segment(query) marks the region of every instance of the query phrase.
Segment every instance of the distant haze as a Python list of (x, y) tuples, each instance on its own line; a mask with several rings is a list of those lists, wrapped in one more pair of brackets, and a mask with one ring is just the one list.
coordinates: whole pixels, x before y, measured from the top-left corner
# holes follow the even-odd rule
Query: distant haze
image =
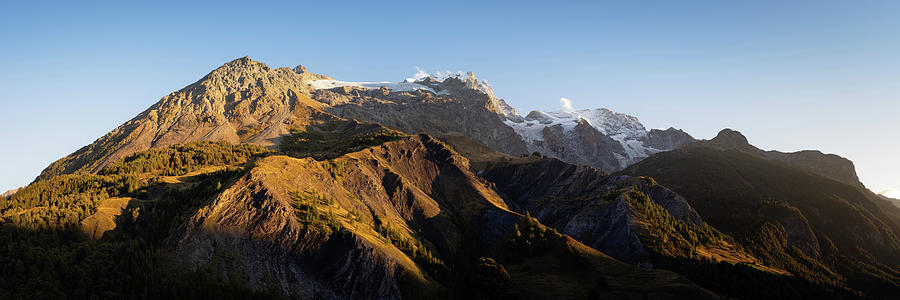
[(861, 180), (874, 191), (900, 187), (900, 133), (900, 7), (899, 1), (728, 1), (561, 4), (557, 3), (411, 2), (333, 4), (323, 1), (308, 3), (268, 3), (255, 8), (246, 2), (180, 3), (69, 3), (41, 4), (7, 1), (0, 3), (0, 32), (3, 38), (0, 69), (0, 150), (0, 191), (26, 185), (47, 165), (89, 143), (147, 108), (165, 95), (191, 83), (227, 61), (247, 55), (272, 67), (303, 65), (310, 71), (343, 80), (399, 82), (418, 71), (469, 70), (492, 84), (495, 92), (524, 114), (533, 109), (553, 110), (603, 107), (638, 117), (647, 128), (681, 128), (698, 138), (710, 139), (722, 128), (741, 130), (754, 145), (767, 150), (793, 151), (814, 148), (853, 159)]
[(900, 190), (893, 188), (889, 188), (891, 189), (882, 190), (884, 191), (879, 192), (879, 194), (889, 198), (900, 199)]

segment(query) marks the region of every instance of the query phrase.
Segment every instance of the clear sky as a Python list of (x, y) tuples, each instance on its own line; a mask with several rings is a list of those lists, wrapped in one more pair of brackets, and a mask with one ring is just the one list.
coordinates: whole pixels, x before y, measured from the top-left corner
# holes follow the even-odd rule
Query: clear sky
[(559, 97), (570, 98), (575, 109), (603, 107), (636, 116), (649, 128), (674, 126), (706, 140), (726, 126), (741, 131), (759, 148), (786, 151), (818, 149), (852, 159), (864, 184), (877, 192), (900, 184), (900, 1), (624, 1), (557, 4), (553, 1), (492, 3), (456, 1), (383, 1), (387, 4), (326, 1), (281, 3), (248, 1), (193, 3), (145, 1), (140, 4), (85, 2), (41, 3), (8, 0), (0, 2), (0, 184), (2, 190), (28, 184), (47, 164), (86, 145), (153, 104), (163, 96), (193, 82), (221, 64), (246, 55), (274, 67), (304, 65), (311, 71), (344, 80), (400, 81), (421, 68), (431, 72), (469, 70), (492, 84), (496, 93), (522, 112), (559, 109)]

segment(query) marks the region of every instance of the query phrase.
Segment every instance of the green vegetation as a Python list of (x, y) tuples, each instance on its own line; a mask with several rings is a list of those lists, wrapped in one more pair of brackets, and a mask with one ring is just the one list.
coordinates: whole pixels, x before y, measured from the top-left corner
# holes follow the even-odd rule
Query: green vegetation
[(132, 192), (153, 182), (153, 180), (142, 180), (135, 176), (130, 175), (62, 175), (32, 184), (7, 199), (0, 199), (0, 211), (4, 224), (30, 230), (46, 230), (73, 229), (78, 226), (79, 222), (95, 212), (101, 201), (108, 198)]
[(334, 200), (322, 195), (315, 191), (304, 191), (300, 192), (290, 192), (293, 201), (292, 204), (295, 210), (295, 215), (298, 221), (308, 229), (322, 231), (328, 230), (333, 231), (338, 231), (342, 230), (342, 225), (337, 215), (334, 214), (333, 210), (327, 207), (334, 205)]
[(152, 149), (134, 154), (103, 169), (98, 173), (102, 175), (111, 174), (124, 174), (149, 173), (154, 175), (171, 176), (183, 175), (207, 166), (219, 166), (243, 164), (252, 158), (270, 152), (261, 146), (245, 144), (235, 145), (225, 142), (217, 142), (201, 141), (182, 145), (175, 145), (165, 148)]
[(526, 211), (526, 215), (522, 216), (519, 222), (516, 226), (512, 236), (505, 241), (503, 245), (503, 250), (499, 257), (501, 261), (512, 262), (520, 262), (527, 258), (539, 255), (545, 252), (566, 245), (566, 238), (555, 230), (540, 223), (537, 219), (532, 217)]
[(348, 163), (346, 160), (332, 159), (321, 162), (322, 167), (326, 169), (330, 173), (333, 178), (339, 178), (347, 174), (348, 168)]
[(702, 258), (696, 254), (696, 247), (706, 245), (716, 245), (725, 242), (732, 244), (734, 240), (707, 224), (699, 225), (690, 225), (675, 218), (662, 207), (651, 200), (647, 195), (633, 187), (621, 195), (638, 214), (642, 219), (641, 241), (650, 249), (660, 255), (671, 257), (684, 257), (698, 259)]
[[(100, 175), (79, 174), (55, 176), (32, 184), (13, 196), (0, 200), (3, 219), (0, 225), (0, 268), (0, 299), (21, 299), (108, 298), (112, 299), (201, 298), (211, 297), (225, 299), (270, 298), (274, 296), (254, 292), (237, 283), (226, 282), (207, 269), (186, 271), (173, 265), (163, 252), (165, 240), (194, 212), (245, 172), (243, 168), (234, 166), (181, 179), (185, 183), (177, 186), (164, 183), (154, 176), (142, 178), (136, 173), (182, 174), (192, 169), (229, 162), (244, 162), (257, 151), (227, 151), (231, 157), (217, 155), (229, 147), (220, 143), (197, 143), (192, 146), (175, 146), (192, 154), (172, 154), (174, 150), (158, 149), (136, 154), (127, 162), (120, 162)], [(117, 226), (97, 241), (91, 241), (79, 228), (80, 221), (96, 212), (100, 202), (110, 197), (136, 197), (116, 220)], [(191, 157), (190, 163), (158, 163), (160, 157)]]
[(291, 135), (282, 138), (280, 150), (291, 157), (311, 157), (317, 160), (326, 160), (335, 158), (345, 154), (362, 150), (369, 147), (380, 145), (386, 142), (397, 140), (407, 136), (401, 132), (378, 126), (368, 126), (355, 123), (339, 122), (335, 122), (315, 127), (309, 127), (304, 131), (292, 130)]
[(408, 234), (387, 222), (381, 222), (378, 226), (377, 231), (385, 240), (409, 256), (415, 262), (429, 273), (433, 274), (448, 271), (443, 261), (433, 255), (432, 250), (425, 246), (421, 238)]
[[(290, 194), (295, 215), (298, 221), (308, 230), (328, 232), (343, 232), (348, 230), (342, 223), (340, 218), (344, 218), (347, 222), (356, 226), (363, 225), (359, 223), (361, 219), (359, 212), (352, 210), (347, 211), (344, 215), (336, 214), (337, 207), (334, 200), (315, 191), (302, 191), (298, 192), (292, 191)], [(407, 255), (429, 274), (444, 273), (448, 271), (443, 261), (433, 255), (433, 251), (426, 246), (422, 239), (388, 222), (379, 222), (374, 230), (383, 238), (385, 242), (392, 245)]]

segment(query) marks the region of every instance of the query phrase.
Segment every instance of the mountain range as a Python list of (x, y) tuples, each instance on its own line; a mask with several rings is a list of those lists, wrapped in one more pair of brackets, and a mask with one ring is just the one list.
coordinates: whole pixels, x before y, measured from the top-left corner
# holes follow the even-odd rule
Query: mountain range
[(0, 197), (0, 237), (8, 246), (0, 252), (5, 274), (0, 282), (0, 297), (77, 297), (148, 298), (171, 297), (271, 298), (524, 298), (659, 299), (885, 298), (900, 293), (900, 208), (860, 184), (852, 162), (840, 156), (813, 151), (786, 153), (757, 149), (741, 133), (726, 128), (711, 140), (698, 140), (678, 128), (647, 130), (637, 118), (605, 109), (533, 111), (523, 116), (472, 73), (419, 74), (401, 82), (349, 82), (310, 72), (302, 66), (273, 69), (246, 56), (224, 64), (194, 83), (163, 97), (157, 103), (96, 141), (51, 164), (27, 188)]

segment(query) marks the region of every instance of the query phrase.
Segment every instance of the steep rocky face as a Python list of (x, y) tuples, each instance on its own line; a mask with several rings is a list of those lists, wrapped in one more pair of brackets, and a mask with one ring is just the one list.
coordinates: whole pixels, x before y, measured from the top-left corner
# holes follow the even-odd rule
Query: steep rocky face
[(216, 69), (195, 83), (164, 97), (148, 109), (94, 142), (70, 155), (55, 162), (42, 172), (38, 179), (60, 174), (79, 172), (96, 172), (109, 164), (137, 151), (200, 140), (226, 141), (234, 143), (243, 142), (272, 147), (278, 145), (279, 137), (287, 133), (290, 128), (300, 127), (321, 118), (331, 117), (320, 110), (323, 105), (307, 97), (310, 89), (304, 80), (322, 77), (305, 72), (301, 74), (287, 68), (272, 69), (263, 64), (244, 57), (230, 62)]
[(651, 129), (648, 135), (648, 139), (647, 146), (651, 148), (658, 149), (672, 150), (684, 145), (695, 141), (695, 139), (687, 133), (682, 130), (671, 127), (665, 130), (655, 129)]
[(313, 86), (317, 88), (312, 97), (326, 105), (328, 112), (343, 117), (379, 123), (391, 128), (410, 133), (425, 132), (436, 136), (453, 133), (463, 134), (479, 141), (492, 148), (517, 155), (528, 152), (525, 144), (512, 129), (503, 124), (504, 114), (516, 113), (501, 99), (497, 99), (487, 85), (477, 81), (473, 75), (462, 79), (455, 77), (445, 78), (441, 82), (429, 77), (418, 81), (393, 84), (389, 83), (355, 83), (324, 81), (314, 82)]
[(588, 110), (543, 112), (534, 110), (523, 119), (508, 118), (504, 123), (514, 129), (528, 145), (529, 151), (536, 152), (571, 163), (590, 165), (607, 172), (619, 170), (658, 152), (674, 149), (684, 144), (694, 141), (693, 137), (682, 131), (671, 128), (664, 131), (655, 129), (648, 132), (635, 117), (602, 109), (592, 109)]

